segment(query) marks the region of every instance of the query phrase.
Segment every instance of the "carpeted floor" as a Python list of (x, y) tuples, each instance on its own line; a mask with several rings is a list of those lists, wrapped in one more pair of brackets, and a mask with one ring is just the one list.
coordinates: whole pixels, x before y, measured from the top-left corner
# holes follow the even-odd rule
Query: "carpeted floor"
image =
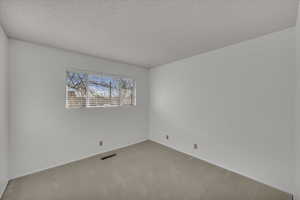
[(153, 142), (147, 141), (138, 144), (114, 151), (118, 156), (105, 160), (101, 160), (102, 155), (109, 155), (110, 153), (100, 155), (31, 175), (10, 181), (2, 200), (290, 200), (292, 196), (221, 168), (212, 165), (200, 160), (173, 150)]

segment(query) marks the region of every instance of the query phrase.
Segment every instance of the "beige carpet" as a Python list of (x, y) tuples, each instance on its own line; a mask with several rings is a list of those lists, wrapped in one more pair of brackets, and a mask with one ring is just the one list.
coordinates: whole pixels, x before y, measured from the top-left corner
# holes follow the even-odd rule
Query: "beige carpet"
[(115, 151), (118, 156), (105, 160), (101, 160), (103, 154), (66, 165), (10, 181), (10, 182), (2, 200), (290, 200), (292, 197), (287, 194), (236, 174), (160, 145), (153, 142), (148, 141)]

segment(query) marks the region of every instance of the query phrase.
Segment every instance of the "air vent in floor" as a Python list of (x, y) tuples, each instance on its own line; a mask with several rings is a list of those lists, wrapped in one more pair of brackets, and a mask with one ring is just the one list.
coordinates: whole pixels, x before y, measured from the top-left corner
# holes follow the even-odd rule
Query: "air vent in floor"
[(103, 160), (105, 160), (116, 156), (118, 154), (113, 154), (100, 158)]

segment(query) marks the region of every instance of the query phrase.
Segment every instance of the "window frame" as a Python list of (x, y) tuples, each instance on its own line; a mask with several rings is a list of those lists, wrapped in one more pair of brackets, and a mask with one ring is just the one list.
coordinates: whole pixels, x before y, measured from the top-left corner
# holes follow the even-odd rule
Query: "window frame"
[[(137, 106), (137, 81), (131, 77), (126, 75), (122, 75), (96, 71), (87, 70), (75, 68), (66, 68), (64, 72), (65, 82), (64, 80), (65, 88), (65, 109), (69, 110), (88, 109), (110, 108), (113, 109), (126, 107), (130, 107), (133, 108)], [(102, 106), (87, 106), (69, 107), (67, 106), (68, 94), (68, 88), (66, 80), (67, 78), (67, 72), (80, 73), (84, 73), (88, 75), (98, 75), (101, 77), (108, 77), (122, 79), (129, 79), (133, 81), (134, 81), (134, 100), (135, 104), (129, 105), (131, 104), (110, 105), (105, 104)], [(87, 93), (89, 93), (89, 89), (87, 86)], [(87, 102), (89, 98), (89, 95), (87, 95)]]

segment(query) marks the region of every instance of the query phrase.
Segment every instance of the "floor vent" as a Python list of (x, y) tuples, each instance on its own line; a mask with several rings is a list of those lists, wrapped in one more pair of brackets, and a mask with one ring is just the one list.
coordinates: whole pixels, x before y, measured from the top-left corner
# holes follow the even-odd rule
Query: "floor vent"
[(105, 160), (116, 156), (118, 154), (113, 154), (100, 158), (103, 160)]

